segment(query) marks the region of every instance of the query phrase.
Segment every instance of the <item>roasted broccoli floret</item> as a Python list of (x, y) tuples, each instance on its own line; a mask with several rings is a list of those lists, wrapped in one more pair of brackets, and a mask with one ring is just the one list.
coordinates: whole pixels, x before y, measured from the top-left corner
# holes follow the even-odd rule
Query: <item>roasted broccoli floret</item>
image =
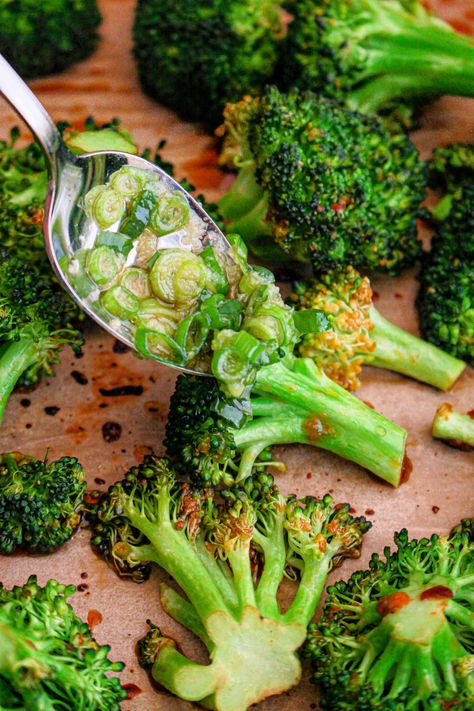
[(312, 358), (325, 373), (343, 387), (353, 389), (360, 385), (358, 377), (364, 363), (401, 373), (444, 390), (448, 390), (464, 370), (465, 364), (461, 361), (391, 323), (381, 316), (373, 304), (373, 294), (369, 279), (360, 275), (354, 268), (331, 271), (312, 281), (297, 283), (289, 300), (298, 310), (314, 309), (323, 311), (329, 322), (329, 329), (316, 333), (304, 335), (299, 346), (300, 356)]
[(238, 100), (244, 94), (258, 92), (272, 74), (277, 58), (277, 39), (282, 37), (283, 29), (276, 2), (272, 0), (187, 0), (181, 3), (170, 0), (139, 0), (136, 7), (134, 31), (134, 52), (142, 85), (146, 92), (179, 113), (185, 119), (203, 122), (214, 128), (219, 122), (225, 102)]
[(443, 403), (438, 409), (434, 418), (432, 428), (432, 433), (433, 437), (445, 440), (451, 445), (460, 449), (471, 451), (474, 446), (474, 409), (465, 415), (458, 412), (448, 403)]
[[(210, 489), (197, 490), (178, 482), (167, 461), (148, 455), (142, 465), (131, 470), (122, 481), (111, 487), (93, 513), (93, 542), (116, 571), (134, 576), (134, 570), (139, 569), (138, 580), (143, 580), (143, 565), (156, 564), (163, 568), (180, 587), (186, 598), (166, 583), (161, 585), (161, 603), (167, 613), (202, 640), (209, 651), (210, 665), (197, 664), (179, 652), (175, 643), (154, 625), (139, 646), (139, 659), (158, 683), (182, 699), (199, 702), (218, 711), (241, 711), (270, 696), (282, 693), (299, 682), (302, 668), (296, 652), (304, 640), (306, 628), (316, 609), (329, 569), (346, 557), (358, 557), (363, 535), (371, 526), (365, 519), (351, 516), (348, 505), (334, 506), (329, 494), (322, 498), (283, 496), (267, 474), (247, 480), (244, 485), (222, 492), (219, 502)], [(277, 593), (285, 572), (300, 582), (295, 597), (285, 613), (280, 609)]]
[(410, 103), (442, 94), (474, 96), (474, 44), (471, 38), (458, 34), (447, 24), (427, 10), (422, 0), (410, 2), (402, 0), (288, 0), (286, 4), (293, 15), (281, 54), (280, 71), (282, 83), (288, 87), (299, 86), (345, 102), (350, 109), (368, 113), (395, 108), (401, 109), (402, 117)]
[(335, 711), (406, 711), (442, 710), (448, 708), (468, 711), (474, 707), (474, 624), (472, 610), (474, 591), (474, 549), (471, 520), (470, 531), (454, 532), (449, 536), (432, 535), (431, 539), (409, 540), (405, 529), (394, 537), (398, 552), (384, 551), (385, 560), (374, 554), (370, 563), (370, 569), (353, 574), (348, 583), (340, 582), (328, 588), (328, 595), (321, 620), (310, 628), (305, 652), (313, 664), (315, 682), (321, 687), (321, 707)]
[(17, 0), (13, 2), (3, 0), (0, 4), (0, 46), (4, 55), (22, 77), (31, 78), (62, 71), (74, 63), (83, 60), (91, 54), (97, 45), (98, 37), (97, 29), (102, 20), (96, 0), (75, 0), (71, 2), (67, 0)]
[(97, 711), (119, 711), (121, 702), (127, 697), (127, 693), (122, 687), (117, 676), (109, 676), (110, 672), (120, 672), (124, 665), (118, 662), (111, 662), (108, 658), (110, 647), (100, 646), (93, 637), (87, 624), (77, 617), (67, 599), (75, 592), (76, 587), (64, 585), (50, 579), (43, 588), (38, 585), (36, 576), (31, 576), (23, 586), (16, 586), (9, 590), (0, 586), (0, 708), (10, 711), (28, 709), (32, 711), (62, 709)]
[(69, 345), (76, 354), (80, 352), (83, 339), (81, 332), (73, 325), (76, 309), (65, 292), (52, 288), (49, 278), (44, 278), (38, 268), (26, 265), (22, 260), (0, 249), (0, 421), (3, 415), (10, 394), (20, 379), (23, 385), (34, 385), (42, 375), (54, 376), (54, 367), (59, 361), (59, 355), (65, 345)]
[(431, 212), (434, 221), (442, 221), (449, 216), (453, 201), (460, 198), (464, 184), (474, 183), (474, 144), (454, 142), (445, 146), (440, 146), (435, 148), (428, 163), (428, 182), (430, 187), (439, 191), (441, 198)]
[(416, 219), (424, 214), (419, 205), (425, 196), (426, 166), (419, 159), (417, 150), (405, 134), (390, 134), (378, 119), (350, 111), (334, 101), (309, 92), (282, 94), (275, 88), (269, 88), (261, 98), (243, 100), (235, 105), (228, 105), (220, 132), (225, 137), (222, 160), (239, 169), (239, 174), (230, 189), (219, 202), (219, 208), (229, 231), (239, 232), (259, 258), (270, 260), (277, 254), (287, 262), (288, 258), (311, 263), (316, 273), (349, 264), (374, 271), (396, 274), (420, 257), (421, 245), (417, 237)]
[(420, 274), (420, 287), (417, 299), (421, 332), (425, 338), (449, 353), (474, 365), (474, 183), (465, 182), (455, 192), (447, 193), (449, 200), (445, 202), (444, 219), (438, 221), (435, 234), (432, 240), (430, 253), (425, 256)]
[(83, 499), (86, 487), (84, 471), (78, 460), (72, 457), (64, 457), (52, 462), (43, 461), (15, 452), (0, 455), (0, 553), (7, 554), (14, 552), (17, 547), (32, 552), (47, 552), (63, 544), (70, 539), (80, 522), (83, 508)]
[(406, 431), (357, 399), (331, 380), (309, 359), (296, 359), (260, 368), (252, 389), (250, 401), (227, 398), (216, 382), (196, 376), (179, 376), (171, 400), (164, 444), (181, 472), (200, 482), (215, 484), (222, 480), (228, 482), (234, 478), (240, 481), (249, 476), (256, 467), (260, 469), (272, 463), (269, 447), (278, 444), (302, 443), (328, 450), (360, 465), (395, 486), (399, 486), (404, 457)]

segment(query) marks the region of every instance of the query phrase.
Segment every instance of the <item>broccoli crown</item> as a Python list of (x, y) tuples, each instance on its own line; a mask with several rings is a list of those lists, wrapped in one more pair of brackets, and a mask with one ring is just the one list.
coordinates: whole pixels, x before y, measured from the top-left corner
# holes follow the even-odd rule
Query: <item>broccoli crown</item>
[(425, 338), (449, 353), (474, 364), (474, 185), (466, 183), (459, 188), (459, 193), (451, 197), (447, 216), (438, 223), (436, 233), (432, 240), (431, 252), (425, 256), (420, 274), (420, 288), (417, 299), (421, 330)]
[(91, 711), (119, 711), (121, 701), (128, 697), (117, 676), (109, 676), (109, 672), (120, 672), (124, 664), (108, 660), (109, 646), (100, 646), (93, 637), (87, 624), (77, 617), (67, 599), (75, 592), (75, 587), (64, 585), (50, 579), (43, 588), (38, 585), (36, 577), (32, 575), (23, 586), (15, 586), (10, 591), (0, 586), (0, 695), (2, 707), (11, 711), (23, 709), (87, 709)]
[(136, 9), (134, 32), (134, 50), (141, 82), (146, 92), (175, 110), (185, 119), (201, 121), (214, 127), (219, 121), (226, 101), (235, 101), (244, 94), (258, 92), (272, 74), (277, 58), (277, 41), (282, 32), (282, 25), (276, 3), (272, 0), (189, 0), (177, 3), (172, 0), (139, 0)]
[(474, 174), (474, 144), (458, 142), (454, 142), (444, 146), (439, 146), (435, 148), (428, 163), (429, 179), (430, 186), (436, 188), (440, 188), (449, 193), (454, 192), (460, 186), (466, 182), (472, 181)]
[(441, 711), (449, 706), (464, 711), (472, 708), (474, 703), (473, 666), (474, 637), (471, 607), (474, 588), (474, 546), (467, 532), (454, 532), (450, 537), (434, 535), (430, 539), (410, 540), (405, 529), (395, 536), (397, 552), (384, 549), (385, 560), (374, 554), (368, 570), (354, 573), (348, 582), (340, 582), (328, 588), (328, 595), (321, 620), (310, 628), (305, 652), (313, 663), (314, 681), (320, 685), (322, 706), (332, 711), (363, 710), (397, 711), (434, 709)]
[(0, 7), (0, 46), (5, 57), (24, 78), (31, 78), (62, 71), (72, 64), (89, 56), (95, 48), (98, 40), (97, 28), (100, 24), (102, 19), (95, 0), (75, 0), (71, 2), (64, 0), (43, 0), (39, 3), (34, 0), (18, 0), (14, 2), (1, 2)]
[(259, 246), (261, 236), (271, 236), (279, 247), (296, 259), (311, 262), (316, 273), (347, 265), (394, 274), (413, 263), (420, 255), (421, 247), (417, 237), (416, 220), (424, 213), (419, 206), (425, 195), (426, 165), (418, 158), (418, 151), (405, 134), (388, 133), (379, 119), (349, 111), (337, 102), (311, 93), (294, 91), (284, 95), (271, 86), (260, 99), (240, 103), (244, 115), (237, 110), (227, 112), (227, 122), (221, 130), (231, 138), (224, 146), (225, 155), (234, 154), (236, 167), (242, 166), (239, 176), (219, 204), (229, 230), (241, 233), (251, 246), (253, 241)]
[[(144, 564), (154, 563), (162, 567), (180, 587), (186, 598), (165, 583), (161, 587), (161, 602), (166, 612), (200, 638), (210, 651), (211, 661), (207, 666), (194, 663), (178, 651), (176, 644), (151, 623), (149, 633), (139, 645), (140, 661), (152, 674), (157, 682), (183, 699), (205, 703), (218, 711), (245, 711), (250, 705), (292, 687), (299, 681), (301, 670), (296, 651), (304, 640), (306, 628), (317, 607), (329, 569), (343, 557), (358, 555), (363, 536), (370, 526), (365, 519), (351, 516), (348, 505), (335, 506), (328, 495), (321, 499), (284, 497), (268, 475), (259, 475), (216, 496), (211, 489), (196, 489), (178, 481), (168, 462), (149, 455), (142, 465), (130, 471), (123, 481), (112, 486), (92, 515), (93, 542), (118, 573), (128, 575)], [(278, 589), (286, 573), (300, 583), (289, 609), (282, 613), (278, 601)]]
[(47, 552), (69, 540), (80, 522), (86, 485), (84, 472), (77, 459), (70, 457), (63, 457), (53, 462), (41, 461), (15, 452), (0, 455), (0, 553), (7, 554), (19, 548), (32, 552)]
[(361, 384), (357, 376), (361, 372), (365, 354), (371, 354), (377, 346), (371, 335), (374, 325), (370, 315), (373, 294), (368, 277), (363, 277), (351, 267), (345, 270), (327, 273), (309, 283), (302, 282), (295, 284), (294, 292), (290, 296), (290, 302), (299, 310), (315, 309), (324, 311), (330, 323), (330, 328), (320, 333), (304, 335), (299, 346), (300, 356), (313, 358), (329, 377), (346, 389), (352, 390)]
[[(449, 25), (432, 15), (421, 0), (410, 2), (402, 0), (289, 0), (288, 6), (293, 16), (282, 49), (279, 71), (283, 85), (287, 87), (297, 86), (345, 101), (350, 108), (368, 112), (395, 110), (396, 118), (407, 119), (416, 102), (443, 93), (473, 96), (474, 90), (474, 78), (469, 68), (474, 52), (474, 46), (471, 40), (455, 33)], [(433, 63), (433, 52), (438, 60)]]

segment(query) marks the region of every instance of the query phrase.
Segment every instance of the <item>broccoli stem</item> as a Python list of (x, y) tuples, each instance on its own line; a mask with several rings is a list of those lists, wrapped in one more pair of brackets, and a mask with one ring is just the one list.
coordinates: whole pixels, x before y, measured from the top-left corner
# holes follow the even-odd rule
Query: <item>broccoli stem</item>
[(256, 607), (255, 589), (253, 582), (250, 563), (249, 546), (239, 543), (237, 549), (228, 551), (228, 560), (231, 566), (233, 574), (241, 611), (247, 606)]
[(167, 584), (163, 583), (160, 586), (160, 602), (165, 612), (186, 628), (195, 634), (206, 646), (210, 652), (214, 646), (193, 606), (187, 601), (183, 597)]
[[(401, 428), (361, 402), (331, 380), (308, 359), (296, 359), (293, 368), (300, 368), (304, 372), (295, 372), (282, 362), (259, 369), (253, 393), (264, 396), (273, 395), (277, 400), (277, 408), (280, 402), (286, 405), (285, 417), (275, 419), (270, 417), (256, 418), (247, 425), (233, 433), (238, 450), (255, 447), (261, 451), (272, 444), (301, 443), (317, 446), (335, 453), (360, 465), (395, 486), (399, 486), (405, 448), (406, 432)], [(245, 476), (245, 472), (240, 471), (239, 477)]]
[(262, 549), (264, 556), (264, 567), (257, 587), (256, 594), (257, 605), (261, 615), (278, 621), (281, 617), (278, 602), (277, 593), (284, 574), (286, 563), (286, 554), (285, 539), (283, 531), (283, 519), (279, 516), (275, 519), (273, 531), (268, 537), (262, 534), (258, 529), (254, 529), (253, 541)]
[[(474, 96), (474, 43), (466, 36), (456, 33), (443, 23), (439, 23), (430, 16), (407, 21), (391, 13), (388, 20), (382, 16), (375, 18), (375, 25), (369, 24), (366, 29), (367, 35), (354, 43), (367, 51), (363, 74), (360, 78), (364, 88), (352, 91), (349, 102), (351, 107), (362, 111), (376, 111), (387, 101), (412, 95), (447, 94)], [(363, 25), (360, 34), (364, 33)]]
[(305, 556), (303, 552), (304, 564), (304, 569), (299, 587), (293, 600), (289, 608), (283, 616), (284, 624), (300, 624), (307, 627), (313, 616), (318, 605), (325, 586), (333, 554), (322, 557), (312, 554)]
[(264, 194), (263, 190), (258, 184), (255, 178), (255, 171), (253, 163), (241, 168), (229, 191), (218, 201), (219, 211), (226, 221), (232, 222), (251, 211), (261, 200)]
[(378, 367), (388, 369), (429, 384), (444, 391), (448, 390), (459, 377), (466, 366), (464, 362), (446, 353), (432, 344), (412, 335), (383, 318), (373, 306), (369, 315), (374, 324), (374, 328), (371, 332), (371, 337), (376, 341), (376, 348), (374, 352), (365, 356), (364, 361), (368, 364)]
[(24, 372), (36, 362), (38, 355), (38, 344), (29, 339), (23, 339), (13, 343), (3, 350), (0, 357), (0, 423), (1, 423), (7, 402), (17, 382)]
[(433, 437), (448, 440), (456, 440), (467, 444), (474, 447), (474, 419), (469, 415), (464, 415), (454, 410), (451, 405), (444, 403), (438, 410), (433, 421), (432, 432)]
[(152, 675), (158, 683), (182, 699), (190, 701), (198, 701), (212, 695), (217, 685), (217, 671), (213, 665), (202, 665), (191, 661), (171, 646), (165, 646), (160, 652), (152, 670)]

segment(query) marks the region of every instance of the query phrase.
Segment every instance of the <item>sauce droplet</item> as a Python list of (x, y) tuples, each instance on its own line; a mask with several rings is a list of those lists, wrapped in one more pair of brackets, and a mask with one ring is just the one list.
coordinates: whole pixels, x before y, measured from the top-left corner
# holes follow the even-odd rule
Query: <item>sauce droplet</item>
[(122, 428), (120, 424), (115, 422), (106, 422), (102, 427), (103, 438), (106, 442), (111, 443), (118, 441), (120, 439), (122, 432)]
[(89, 383), (88, 379), (84, 374), (79, 371), (75, 370), (74, 369), (71, 373), (71, 377), (80, 385), (85, 385)]
[(127, 700), (130, 700), (134, 698), (141, 693), (142, 693), (142, 689), (135, 684), (132, 683), (122, 684), (124, 690), (127, 691)]
[(102, 622), (103, 618), (102, 614), (97, 610), (93, 609), (91, 609), (88, 613), (87, 619), (87, 623), (91, 631), (94, 627)]
[(400, 484), (406, 483), (408, 481), (413, 470), (413, 465), (411, 460), (407, 454), (405, 453), (402, 465), (400, 480)]

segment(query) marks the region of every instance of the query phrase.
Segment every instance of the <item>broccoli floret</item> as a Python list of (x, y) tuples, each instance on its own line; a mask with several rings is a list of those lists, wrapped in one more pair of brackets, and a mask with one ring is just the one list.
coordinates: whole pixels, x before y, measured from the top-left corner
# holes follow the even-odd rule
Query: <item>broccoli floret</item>
[(220, 481), (243, 480), (251, 474), (255, 467), (260, 468), (273, 464), (269, 450), (272, 445), (298, 443), (320, 447), (358, 464), (395, 486), (399, 486), (404, 457), (406, 434), (404, 430), (351, 395), (331, 380), (310, 359), (293, 359), (260, 368), (249, 401), (232, 399), (225, 396), (215, 381), (197, 376), (179, 376), (171, 399), (164, 443), (180, 472), (200, 482), (216, 484)]
[(64, 457), (52, 462), (43, 461), (15, 452), (0, 455), (0, 553), (7, 554), (14, 552), (17, 547), (32, 552), (47, 552), (63, 544), (70, 539), (80, 523), (86, 486), (84, 471), (76, 458)]
[(170, 0), (139, 0), (136, 7), (134, 31), (134, 52), (142, 85), (147, 93), (178, 112), (185, 119), (203, 122), (213, 128), (219, 123), (225, 102), (238, 100), (243, 94), (258, 92), (272, 74), (277, 58), (277, 41), (284, 31), (275, 0), (187, 0), (181, 3)]
[(441, 94), (474, 96), (474, 43), (469, 37), (458, 34), (447, 24), (426, 9), (422, 0), (410, 2), (402, 0), (289, 0), (287, 4), (293, 16), (281, 53), (280, 71), (282, 84), (288, 87), (298, 86), (345, 102), (349, 108), (366, 113), (395, 110), (403, 120), (411, 105)]
[(89, 711), (119, 711), (121, 702), (127, 697), (127, 693), (122, 687), (118, 677), (109, 676), (110, 672), (120, 672), (124, 665), (119, 662), (112, 662), (107, 658), (111, 647), (99, 645), (93, 637), (87, 624), (77, 617), (67, 599), (77, 590), (74, 586), (67, 586), (50, 579), (43, 588), (38, 585), (36, 576), (31, 576), (23, 586), (16, 586), (9, 590), (0, 586), (0, 708), (10, 711), (20, 710), (85, 709)]
[(340, 582), (328, 588), (328, 595), (321, 620), (310, 628), (305, 652), (313, 664), (315, 682), (321, 686), (321, 707), (335, 711), (406, 711), (442, 710), (448, 708), (468, 711), (474, 707), (474, 625), (472, 613), (472, 602), (474, 594), (474, 548), (471, 525), (471, 539), (468, 532), (453, 532), (450, 537), (434, 535), (429, 539), (409, 540), (405, 529), (394, 537), (398, 551), (384, 550), (385, 560), (375, 554), (370, 561), (370, 569), (353, 574), (348, 583)]
[(474, 183), (467, 182), (461, 185), (455, 193), (447, 193), (449, 199), (445, 206), (445, 217), (437, 223), (436, 232), (432, 240), (430, 253), (425, 255), (419, 277), (420, 287), (417, 299), (421, 332), (425, 338), (449, 353), (474, 365)]
[(52, 289), (49, 278), (45, 279), (37, 268), (28, 265), (3, 249), (0, 253), (1, 268), (0, 273), (0, 421), (9, 397), (20, 378), (23, 385), (32, 385), (37, 383), (40, 377), (54, 375), (54, 367), (59, 361), (59, 355), (65, 345), (69, 345), (75, 353), (80, 353), (83, 338), (81, 332), (73, 325), (76, 309), (67, 295), (58, 289)]
[[(112, 486), (96, 508), (92, 523), (95, 544), (119, 575), (152, 563), (161, 566), (180, 587), (186, 598), (167, 584), (161, 585), (161, 603), (166, 612), (204, 642), (210, 654), (210, 665), (196, 664), (179, 652), (175, 643), (151, 623), (149, 633), (139, 646), (140, 660), (158, 683), (182, 699), (199, 702), (218, 711), (245, 711), (249, 706), (275, 694), (281, 693), (298, 683), (302, 668), (296, 652), (304, 640), (306, 628), (316, 609), (330, 568), (346, 557), (358, 557), (363, 535), (371, 525), (364, 519), (351, 516), (348, 505), (334, 506), (329, 495), (320, 499), (284, 497), (268, 476), (253, 478), (217, 497), (208, 489), (200, 490), (178, 483), (169, 462), (148, 455), (142, 465), (128, 473), (123, 481)], [(285, 572), (300, 582), (292, 603), (284, 613), (280, 608), (277, 593)]]
[(13, 2), (1, 2), (0, 7), (0, 46), (5, 57), (23, 78), (32, 78), (62, 71), (72, 64), (88, 57), (95, 49), (98, 39), (97, 29), (102, 19), (95, 0), (75, 0), (71, 3), (67, 0), (17, 0)]
[(378, 119), (349, 111), (335, 101), (307, 92), (282, 94), (275, 88), (269, 88), (261, 98), (244, 100), (226, 109), (225, 122), (220, 131), (224, 137), (223, 162), (231, 161), (240, 172), (230, 189), (218, 203), (229, 230), (240, 233), (258, 257), (268, 260), (277, 252), (288, 263), (288, 258), (311, 263), (316, 273), (349, 264), (374, 271), (397, 274), (404, 268), (414, 263), (421, 253), (421, 245), (417, 237), (416, 219), (425, 213), (419, 206), (425, 196), (426, 166), (419, 158), (417, 150), (405, 134), (390, 134)]
[(460, 449), (471, 451), (474, 446), (474, 410), (466, 414), (462, 414), (454, 410), (452, 406), (448, 403), (443, 403), (438, 409), (434, 418), (432, 428), (432, 433), (433, 437), (445, 440), (451, 445)]
[(455, 142), (435, 148), (428, 164), (429, 187), (439, 190), (441, 198), (431, 212), (432, 218), (436, 221), (442, 221), (449, 216), (452, 206), (453, 200), (459, 199), (464, 185), (472, 183), (474, 179), (474, 144)]
[(364, 363), (401, 373), (444, 390), (448, 390), (464, 370), (465, 364), (427, 342), (394, 325), (381, 316), (373, 304), (373, 294), (369, 279), (360, 275), (354, 268), (331, 271), (312, 281), (297, 283), (289, 301), (299, 310), (313, 309), (323, 311), (329, 322), (329, 328), (323, 332), (304, 335), (299, 346), (300, 356), (312, 358), (325, 373), (343, 387), (353, 389), (360, 385), (358, 377)]

